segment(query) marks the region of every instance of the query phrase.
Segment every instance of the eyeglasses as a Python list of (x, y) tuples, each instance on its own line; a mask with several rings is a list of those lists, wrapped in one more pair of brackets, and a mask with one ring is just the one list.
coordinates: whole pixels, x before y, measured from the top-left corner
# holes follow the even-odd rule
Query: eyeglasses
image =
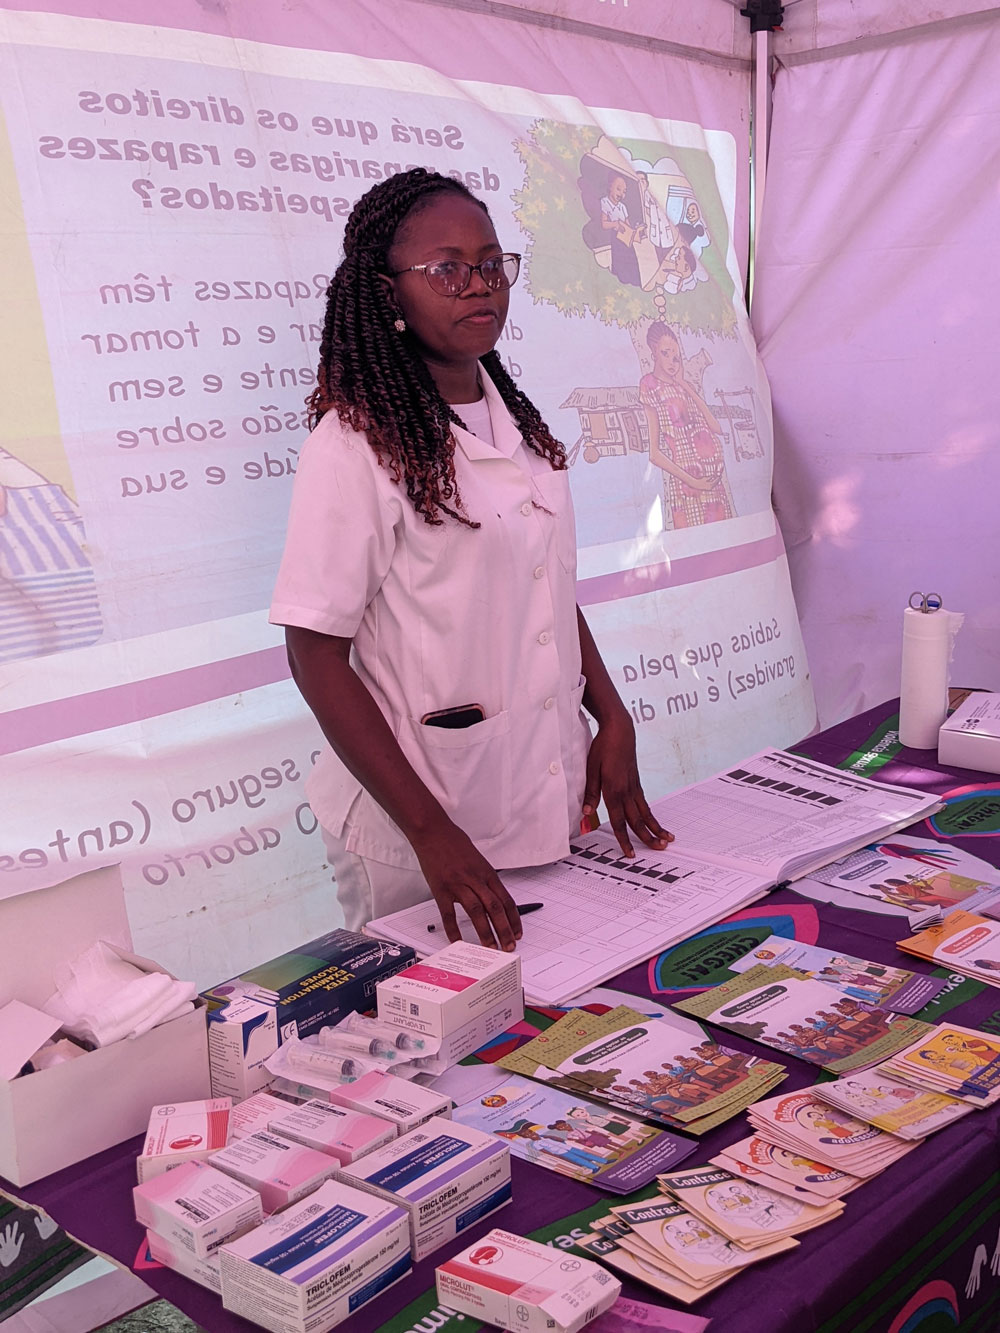
[(487, 287), (493, 291), (506, 290), (515, 283), (519, 274), (521, 255), (513, 252), (491, 256), (478, 264), (472, 265), (462, 261), (446, 260), (412, 266), (387, 275), (395, 276), (412, 271), (422, 272), (429, 286), (438, 294), (451, 297), (461, 294), (468, 286), (474, 273), (478, 273)]

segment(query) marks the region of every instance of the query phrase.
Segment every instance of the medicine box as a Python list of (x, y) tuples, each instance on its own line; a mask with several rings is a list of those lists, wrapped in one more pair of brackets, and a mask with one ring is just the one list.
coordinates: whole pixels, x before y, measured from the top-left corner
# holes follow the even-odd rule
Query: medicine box
[(329, 1092), (330, 1103), (379, 1117), (391, 1123), (397, 1135), (405, 1134), (434, 1117), (450, 1118), (452, 1107), (450, 1099), (425, 1087), (399, 1077), (374, 1071), (353, 1082), (341, 1085)]
[(177, 1242), (168, 1239), (151, 1230), (146, 1230), (147, 1246), (151, 1258), (187, 1278), (221, 1295), (221, 1278), (218, 1254), (213, 1253), (202, 1259), (197, 1258)]
[(194, 1102), (170, 1103), (152, 1108), (145, 1140), (137, 1160), (137, 1175), (140, 1183), (191, 1161), (205, 1161), (214, 1152), (227, 1145), (232, 1099), (225, 1097)]
[(436, 1269), (438, 1302), (452, 1310), (517, 1333), (575, 1333), (614, 1304), (621, 1292), (621, 1283), (598, 1264), (496, 1228), (480, 1240)]
[(946, 720), (939, 731), (938, 760), (943, 764), (992, 773), (1000, 773), (1000, 693), (972, 692)]
[(327, 1182), (302, 1201), (220, 1251), (223, 1307), (277, 1333), (318, 1333), (330, 1329), (407, 1274), (411, 1268), (408, 1221), (405, 1212), (393, 1204), (337, 1182)]
[(397, 1136), (394, 1126), (384, 1119), (318, 1100), (310, 1100), (297, 1109), (286, 1105), (280, 1115), (270, 1121), (269, 1128), (272, 1133), (334, 1157), (342, 1164), (349, 1164), (365, 1154), (389, 1143)]
[(481, 1015), (509, 1003), (522, 1003), (520, 956), (460, 941), (408, 967), (397, 975), (377, 985), (378, 1015), (381, 1020), (438, 1038), (465, 1026)]
[(211, 1156), (210, 1164), (256, 1190), (261, 1196), (265, 1212), (273, 1213), (302, 1198), (340, 1169), (340, 1163), (334, 1157), (264, 1131), (259, 1131), (232, 1144)]
[(273, 1005), (263, 1003), (241, 994), (234, 994), (229, 1000), (210, 992), (205, 998), (207, 1003), (208, 1043), (212, 1095), (217, 1097), (228, 1096), (237, 1101), (246, 1099), (267, 1086), (272, 1079), (263, 1062), (278, 1048), (277, 1014)]
[(262, 1130), (266, 1130), (271, 1120), (292, 1108), (293, 1103), (267, 1092), (260, 1092), (235, 1105), (230, 1114), (228, 1143), (234, 1142)]
[(280, 1041), (289, 1036), (305, 1037), (325, 1026), (339, 1022), (347, 1013), (373, 1008), (377, 982), (409, 966), (417, 957), (411, 948), (371, 938), (345, 929), (335, 929), (295, 950), (249, 970), (230, 981), (205, 993), (205, 999), (224, 999), (237, 993), (275, 1007)]
[(381, 1149), (340, 1170), (339, 1178), (347, 1184), (391, 1200), (407, 1210), (410, 1221), (410, 1237), (414, 1260), (419, 1260), (511, 1200), (510, 1158), (509, 1147), (492, 1135), (453, 1121), (436, 1117)]
[(226, 1241), (259, 1224), (263, 1218), (262, 1201), (258, 1192), (209, 1165), (201, 1162), (191, 1162), (136, 1186), (133, 1193), (136, 1220), (170, 1241), (176, 1242), (196, 1258), (203, 1259)]
[[(194, 1009), (137, 1037), (85, 1053), (78, 1058), (18, 1078), (0, 1079), (0, 1174), (20, 1187), (146, 1131), (151, 1104), (202, 1099), (210, 1095), (204, 1003), (198, 1000)], [(165, 972), (157, 963), (133, 956), (119, 865), (110, 865), (0, 901), (0, 939), (3, 943), (3, 964), (0, 968), (0, 1006), (13, 998), (39, 1008), (55, 990), (55, 972), (100, 939), (110, 944), (126, 959), (146, 972)]]

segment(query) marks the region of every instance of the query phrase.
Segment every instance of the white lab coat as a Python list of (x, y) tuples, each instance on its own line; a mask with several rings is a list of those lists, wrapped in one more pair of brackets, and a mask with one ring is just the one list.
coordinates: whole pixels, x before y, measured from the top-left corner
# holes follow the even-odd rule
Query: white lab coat
[[(568, 476), (526, 448), (495, 387), (483, 374), (496, 447), (456, 427), (455, 474), (467, 514), (482, 525), (475, 531), (447, 517), (440, 526), (427, 525), (378, 461), (364, 436), (346, 429), (331, 411), (303, 447), (293, 495), (287, 542), (270, 613), (271, 622), (353, 639), (352, 664), (388, 719), (403, 752), (443, 807), (496, 868), (544, 864), (567, 853), (569, 833), (579, 826), (590, 732), (580, 708), (583, 691), (575, 590), (576, 542)], [(416, 858), (400, 831), (327, 746), (312, 772), (306, 791), (320, 824), (348, 851), (384, 865), (419, 871)], [(482, 705), (485, 721), (454, 731), (420, 724), (428, 712), (469, 704)], [(396, 909), (397, 903), (373, 902), (375, 916)]]

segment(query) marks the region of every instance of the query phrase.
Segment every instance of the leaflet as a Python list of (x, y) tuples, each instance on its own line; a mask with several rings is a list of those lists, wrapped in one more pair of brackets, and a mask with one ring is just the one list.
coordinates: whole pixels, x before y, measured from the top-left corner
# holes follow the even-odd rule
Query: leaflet
[(1000, 988), (1000, 924), (963, 910), (958, 909), (951, 912), (941, 921), (919, 934), (898, 942), (899, 949)]
[(698, 1134), (724, 1121), (773, 1088), (787, 1074), (781, 1065), (722, 1047), (698, 1033), (692, 1034), (688, 1023), (680, 1031), (667, 1017), (650, 1019), (625, 1005), (598, 1016), (574, 1009), (538, 1037), (498, 1061), (503, 1067), (596, 1101), (621, 1107), (637, 1115)]
[(772, 935), (729, 966), (731, 971), (742, 974), (758, 963), (769, 967), (786, 966), (833, 987), (848, 997), (895, 1012), (913, 1014), (929, 1002), (947, 985), (947, 979), (931, 977), (776, 935)]
[(797, 1185), (826, 1201), (839, 1197), (865, 1183), (861, 1178), (807, 1158), (798, 1153), (771, 1143), (757, 1135), (753, 1135), (725, 1148), (711, 1163), (730, 1169), (728, 1159), (745, 1163), (763, 1173), (792, 1185)]
[(758, 1103), (750, 1109), (748, 1119), (758, 1135), (772, 1143), (821, 1163), (863, 1178), (875, 1176), (915, 1146), (830, 1106), (815, 1095), (815, 1089), (810, 1088), (782, 1095)]
[(455, 1108), (452, 1118), (456, 1121), (498, 1136), (508, 1143), (512, 1154), (556, 1172), (618, 1194), (628, 1194), (649, 1184), (660, 1172), (689, 1156), (696, 1146), (693, 1141), (651, 1127), (596, 1103), (571, 1096), (556, 1088), (516, 1077), (475, 1100)]
[(981, 1107), (993, 1104), (1000, 1099), (1000, 1039), (982, 1031), (948, 1024), (942, 1024), (931, 1029), (931, 1033), (891, 1057), (885, 1064), (886, 1071), (910, 1083), (929, 1090), (943, 1092)]
[(842, 1201), (837, 1200), (818, 1206), (807, 1204), (783, 1195), (760, 1184), (748, 1181), (723, 1168), (705, 1166), (673, 1172), (659, 1177), (660, 1191), (673, 1197), (689, 1211), (704, 1219), (741, 1248), (757, 1249), (777, 1238), (799, 1234), (836, 1218), (843, 1210)]
[(818, 1098), (905, 1140), (918, 1140), (972, 1112), (974, 1108), (968, 1104), (941, 1093), (920, 1090), (889, 1075), (883, 1066), (876, 1066), (868, 1070), (815, 1086), (812, 1090)]
[(840, 1073), (871, 1066), (930, 1032), (931, 1026), (918, 1020), (871, 1007), (847, 996), (834, 997), (830, 987), (787, 966), (756, 966), (735, 979), (673, 1005), (677, 1009), (821, 1067)]
[(829, 864), (815, 875), (823, 882), (865, 897), (874, 898), (911, 911), (926, 908), (949, 909), (986, 889), (997, 887), (1000, 874), (994, 867), (960, 850), (926, 839), (900, 836), (890, 841), (877, 842)]

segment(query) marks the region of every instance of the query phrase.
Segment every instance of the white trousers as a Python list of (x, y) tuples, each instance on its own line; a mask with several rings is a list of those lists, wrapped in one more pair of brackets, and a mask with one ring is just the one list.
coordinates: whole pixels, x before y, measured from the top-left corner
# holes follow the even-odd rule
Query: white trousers
[(431, 895), (425, 879), (419, 870), (396, 867), (366, 858), (346, 849), (346, 835), (335, 837), (321, 826), (324, 843), (331, 868), (335, 876), (338, 900), (344, 912), (346, 929), (361, 930), (371, 920), (428, 900)]

